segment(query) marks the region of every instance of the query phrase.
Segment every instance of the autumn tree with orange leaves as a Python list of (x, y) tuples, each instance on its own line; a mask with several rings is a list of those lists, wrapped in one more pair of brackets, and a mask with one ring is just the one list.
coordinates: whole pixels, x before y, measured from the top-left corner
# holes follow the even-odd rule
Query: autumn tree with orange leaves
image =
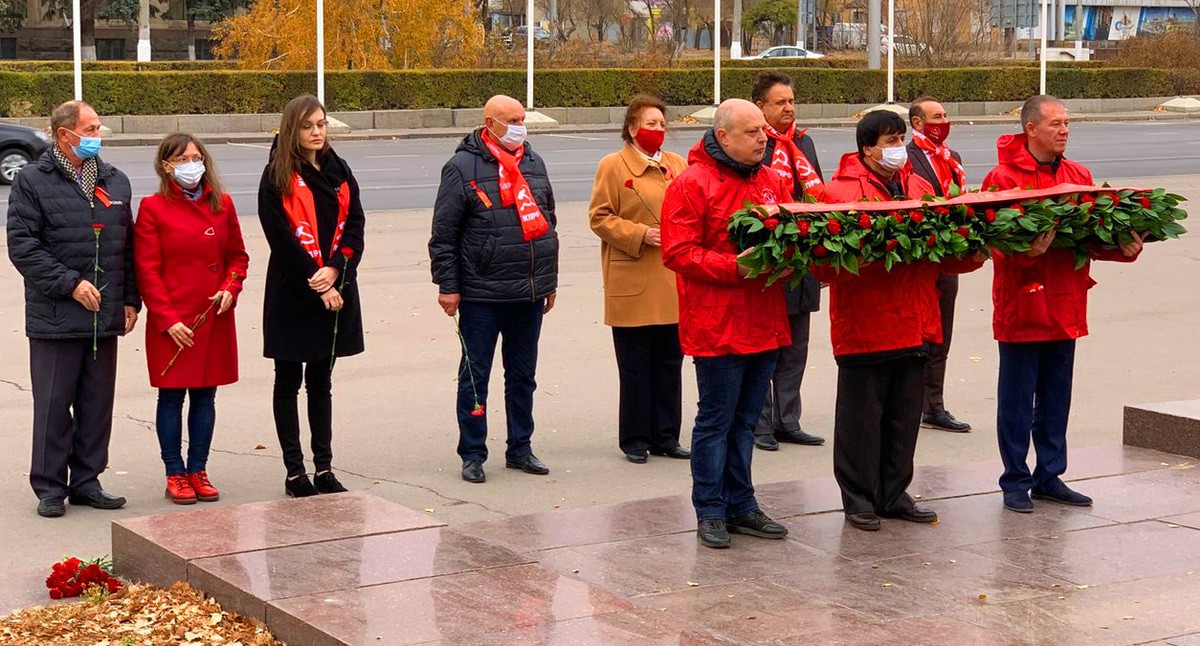
[[(471, 0), (326, 0), (325, 5), (325, 64), (328, 69), (455, 68), (472, 67), (477, 63), (484, 37)], [(247, 12), (223, 22), (213, 30), (219, 45), (213, 50), (220, 58), (237, 58), (243, 67), (250, 69), (314, 69), (316, 57), (316, 0), (256, 0)]]

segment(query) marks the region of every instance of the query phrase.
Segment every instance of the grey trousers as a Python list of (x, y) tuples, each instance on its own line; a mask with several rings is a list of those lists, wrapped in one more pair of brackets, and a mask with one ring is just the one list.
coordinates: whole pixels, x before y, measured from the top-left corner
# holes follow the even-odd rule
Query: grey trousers
[(788, 316), (793, 344), (780, 350), (779, 357), (760, 419), (754, 431), (756, 437), (770, 436), (777, 431), (796, 431), (801, 430), (800, 418), (802, 410), (800, 389), (807, 362), (811, 312), (792, 313)]
[(111, 433), (117, 360), (117, 337), (101, 338), (94, 358), (91, 339), (46, 340), (30, 338), (30, 364), (33, 401), (33, 434), (30, 482), (38, 499), (71, 494), (87, 494), (101, 489), (98, 477), (107, 467)]
[(942, 344), (933, 347), (925, 372), (924, 401), (923, 413), (932, 415), (945, 410), (944, 397), (944, 390), (948, 355), (952, 341), (956, 299), (959, 287), (959, 276), (955, 274), (943, 274), (939, 275), (936, 285), (939, 292), (939, 303), (943, 340)]

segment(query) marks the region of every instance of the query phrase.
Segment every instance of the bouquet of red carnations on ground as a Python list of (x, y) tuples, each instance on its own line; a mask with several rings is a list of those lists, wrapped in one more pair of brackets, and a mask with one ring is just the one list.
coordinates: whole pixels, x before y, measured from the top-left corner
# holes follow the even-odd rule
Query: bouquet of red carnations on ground
[(124, 588), (124, 583), (118, 578), (112, 575), (112, 561), (105, 556), (91, 561), (85, 561), (71, 556), (53, 564), (51, 574), (46, 580), (50, 598), (56, 600), (84, 596), (97, 601)]
[(1035, 237), (1054, 230), (1053, 248), (1071, 249), (1079, 267), (1100, 248), (1118, 246), (1132, 241), (1135, 234), (1149, 241), (1177, 238), (1186, 231), (1179, 222), (1188, 216), (1180, 206), (1184, 198), (1161, 189), (1147, 189), (1062, 185), (1049, 189), (961, 193), (949, 199), (928, 197), (922, 200), (836, 204), (803, 203), (768, 206), (749, 205), (733, 215), (728, 226), (730, 239), (740, 251), (752, 250), (738, 261), (749, 269), (751, 278), (767, 274), (769, 285), (791, 270), (797, 283), (812, 263), (828, 263), (855, 274), (864, 263), (881, 261), (889, 271), (895, 264), (922, 261), (938, 262), (947, 257), (960, 258), (988, 248), (1005, 253), (1027, 252)]

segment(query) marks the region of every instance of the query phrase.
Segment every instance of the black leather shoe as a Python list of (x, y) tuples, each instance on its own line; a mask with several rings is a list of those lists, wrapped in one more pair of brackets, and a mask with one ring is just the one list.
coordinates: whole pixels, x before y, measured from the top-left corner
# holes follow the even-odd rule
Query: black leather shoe
[(690, 459), (691, 455), (691, 451), (680, 446), (676, 446), (668, 449), (652, 449), (648, 452), (652, 455), (677, 459)]
[(327, 494), (344, 493), (349, 491), (338, 480), (331, 471), (327, 471), (318, 474), (314, 477), (313, 482), (314, 487), (319, 494)]
[(769, 518), (759, 509), (751, 513), (731, 518), (725, 522), (729, 533), (743, 534), (768, 539), (784, 539), (788, 533), (787, 528)]
[(625, 456), (629, 462), (637, 464), (644, 464), (648, 462), (647, 452), (643, 451), (635, 452), (626, 453)]
[(914, 504), (912, 507), (900, 510), (880, 513), (879, 516), (918, 523), (934, 523), (938, 521), (938, 516), (936, 512), (932, 510), (918, 506)]
[(806, 433), (802, 430), (788, 431), (775, 431), (774, 438), (779, 442), (784, 442), (810, 446), (819, 446), (825, 444), (825, 438)]
[(731, 542), (731, 538), (728, 530), (725, 521), (716, 519), (705, 520), (699, 521), (698, 526), (697, 535), (702, 544), (708, 547), (718, 549), (730, 548)]
[(65, 513), (65, 502), (63, 497), (57, 496), (53, 496), (38, 500), (37, 512), (39, 516), (49, 518), (62, 517)]
[(285, 480), (285, 492), (288, 497), (299, 498), (315, 496), (319, 493), (306, 474), (294, 478), (289, 478)]
[(119, 509), (127, 503), (125, 497), (114, 496), (101, 489), (85, 494), (71, 494), (68, 498), (69, 503), (76, 506), (89, 506), (97, 509), (110, 510)]
[(759, 449), (769, 451), (775, 451), (779, 450), (779, 443), (772, 435), (762, 436), (755, 436), (754, 438), (754, 446)]
[(881, 523), (879, 518), (876, 514), (869, 512), (846, 514), (846, 521), (856, 528), (865, 531), (877, 531), (881, 528)]
[(1049, 501), (1072, 506), (1092, 506), (1093, 500), (1087, 496), (1071, 489), (1060, 479), (1056, 478), (1041, 488), (1034, 488), (1031, 494), (1031, 498)]
[(972, 428), (970, 424), (957, 420), (953, 415), (948, 412), (943, 410), (931, 415), (926, 413), (922, 415), (922, 426), (928, 428), (958, 433), (964, 433), (969, 432)]
[(484, 483), (487, 479), (481, 462), (475, 461), (464, 461), (462, 469), (462, 479), (468, 482), (475, 483)]
[(538, 475), (546, 475), (550, 473), (550, 469), (534, 455), (529, 454), (512, 459), (506, 459), (506, 468), (515, 469), (519, 469), (529, 474)]
[(1019, 513), (1032, 513), (1034, 510), (1034, 505), (1031, 500), (1029, 494), (1023, 491), (1005, 492), (1003, 497), (1005, 509)]

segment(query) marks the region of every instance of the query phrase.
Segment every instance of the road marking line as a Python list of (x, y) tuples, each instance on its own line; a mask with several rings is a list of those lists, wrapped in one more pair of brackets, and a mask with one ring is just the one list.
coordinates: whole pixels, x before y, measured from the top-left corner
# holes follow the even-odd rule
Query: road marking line
[(270, 145), (249, 143), (233, 142), (227, 142), (227, 145), (233, 146), (248, 147), (264, 149), (270, 149)]

